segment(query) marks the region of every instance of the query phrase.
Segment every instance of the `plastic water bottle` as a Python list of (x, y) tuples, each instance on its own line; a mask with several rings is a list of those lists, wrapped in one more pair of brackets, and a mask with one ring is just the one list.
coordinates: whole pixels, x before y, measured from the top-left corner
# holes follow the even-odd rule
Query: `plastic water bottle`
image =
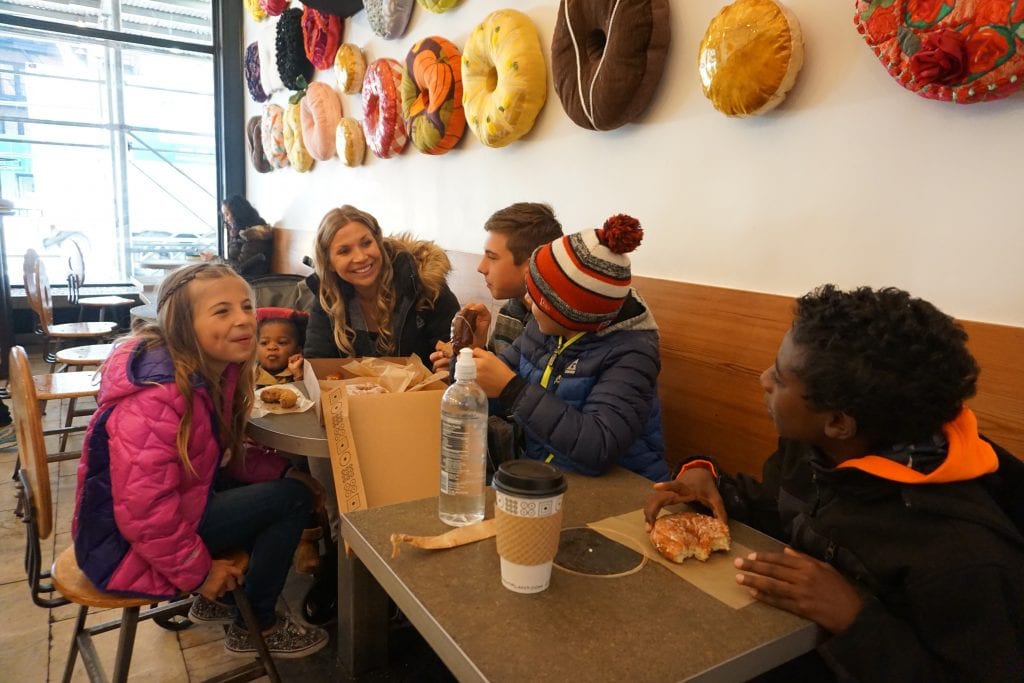
[(441, 450), (439, 516), (444, 523), (454, 526), (463, 526), (483, 520), (485, 505), (484, 490), (488, 405), (485, 393), (475, 382), (476, 368), (471, 348), (462, 348), (456, 361), (455, 382), (443, 394), (441, 405)]

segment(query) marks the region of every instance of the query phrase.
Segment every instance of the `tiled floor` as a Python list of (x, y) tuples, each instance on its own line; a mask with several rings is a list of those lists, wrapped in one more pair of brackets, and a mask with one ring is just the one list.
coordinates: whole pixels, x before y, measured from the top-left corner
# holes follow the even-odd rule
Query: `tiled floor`
[[(44, 683), (61, 680), (77, 607), (71, 605), (48, 610), (32, 604), (24, 572), (25, 526), (14, 513), (16, 502), (14, 482), (10, 477), (17, 452), (13, 449), (0, 450), (0, 625), (0, 680), (21, 683)], [(221, 626), (194, 626), (176, 633), (161, 628), (149, 620), (139, 625), (129, 680), (150, 683), (198, 682), (239, 665), (239, 660), (225, 655)], [(455, 680), (414, 629), (408, 626), (393, 630), (390, 645), (391, 658), (388, 667), (357, 679), (361, 681), (448, 681)], [(44, 543), (43, 564), (48, 567), (55, 547), (62, 549), (70, 544), (70, 520), (73, 513), (77, 459), (50, 465), (55, 509), (55, 533)], [(278, 668), (283, 680), (308, 682), (353, 680), (336, 662), (336, 634), (333, 625), (329, 628), (331, 639), (329, 646), (316, 655), (300, 660), (277, 660)], [(301, 602), (311, 578), (292, 572), (280, 607), (301, 614)], [(116, 631), (97, 636), (96, 643), (109, 676), (117, 639)], [(44, 420), (47, 427), (55, 424), (66, 407), (50, 403)], [(88, 681), (79, 659), (72, 681)], [(48, 437), (50, 451), (57, 449), (56, 437)], [(34, 369), (38, 374), (46, 371), (41, 362)], [(80, 445), (81, 435), (72, 442), (76, 448)], [(107, 619), (101, 611), (96, 621)], [(40, 355), (30, 349), (32, 357)]]

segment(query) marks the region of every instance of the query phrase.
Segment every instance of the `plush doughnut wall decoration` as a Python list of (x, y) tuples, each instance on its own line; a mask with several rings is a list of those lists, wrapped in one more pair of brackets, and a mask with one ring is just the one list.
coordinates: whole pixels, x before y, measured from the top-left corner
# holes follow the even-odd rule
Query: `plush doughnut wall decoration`
[(260, 66), (260, 77), (263, 90), (268, 96), (284, 88), (278, 71), (277, 62), (276, 29), (278, 20), (275, 16), (261, 28), (257, 41)]
[(363, 0), (370, 26), (374, 33), (386, 39), (401, 37), (407, 28), (415, 2), (415, 0)]
[(247, 87), (252, 99), (257, 102), (265, 102), (269, 97), (264, 91), (262, 86), (258, 44), (256, 41), (247, 46), (244, 59), (244, 69)]
[(278, 22), (276, 36), (277, 60), (278, 71), (285, 88), (298, 91), (304, 89), (305, 85), (311, 82), (314, 68), (306, 56), (302, 28), (302, 18), (303, 10), (296, 8), (291, 8), (282, 13)]
[(283, 13), (288, 6), (289, 0), (259, 0), (259, 5), (268, 16), (277, 16)]
[(269, 104), (264, 109), (261, 124), (261, 136), (263, 152), (265, 157), (273, 168), (283, 168), (289, 165), (289, 161), (284, 139), (284, 111), (279, 105)]
[(311, 7), (327, 14), (331, 14), (342, 18), (346, 18), (355, 14), (363, 9), (363, 0), (300, 0), (305, 6)]
[(306, 149), (304, 144), (301, 127), (300, 104), (291, 102), (284, 111), (284, 144), (287, 150), (287, 154), (290, 165), (298, 172), (307, 172), (313, 167), (314, 161)]
[(561, 0), (551, 47), (554, 87), (568, 116), (580, 127), (597, 130), (612, 130), (637, 119), (648, 106), (661, 79), (671, 38), (669, 0)]
[(342, 118), (336, 129), (336, 146), (339, 154), (346, 166), (354, 167), (362, 164), (365, 156), (366, 144), (362, 127), (356, 119), (350, 118)]
[(339, 87), (345, 94), (355, 94), (361, 90), (366, 68), (365, 59), (359, 47), (351, 43), (344, 43), (339, 47), (335, 59), (335, 69)]
[(306, 149), (313, 158), (320, 161), (325, 161), (334, 157), (336, 153), (335, 137), (337, 125), (342, 116), (342, 105), (339, 97), (331, 86), (322, 82), (315, 82), (310, 84), (300, 103), (301, 123), (303, 141)]
[(311, 64), (317, 69), (323, 70), (330, 69), (333, 64), (343, 33), (343, 24), (341, 18), (337, 16), (323, 13), (307, 6), (303, 11), (302, 18), (302, 27), (305, 53)]
[(250, 16), (256, 21), (264, 21), (268, 16), (266, 12), (261, 6), (259, 0), (244, 0), (245, 7)]
[(246, 138), (250, 156), (250, 160), (255, 170), (260, 173), (267, 173), (274, 169), (267, 160), (263, 151), (261, 133), (261, 116), (253, 116), (246, 122)]
[(531, 129), (546, 98), (546, 69), (536, 29), (528, 17), (517, 10), (506, 9), (493, 12), (471, 32), (462, 57), (463, 101), (467, 121), (474, 133), (483, 144), (492, 147), (503, 147), (525, 135)]
[(1002, 98), (1018, 90), (1024, 77), (1024, 3), (1019, 0), (900, 0), (885, 2), (857, 0), (854, 23), (883, 65), (902, 86), (926, 98), (965, 104)]
[(368, 67), (362, 89), (362, 122), (367, 144), (377, 157), (385, 159), (402, 152), (407, 142), (407, 133), (401, 116), (400, 91), (402, 68), (398, 61), (388, 58), (374, 60)]
[(803, 62), (803, 41), (799, 24), (792, 12), (771, 0), (737, 0), (721, 10), (710, 24), (701, 43), (698, 64), (704, 92), (716, 109), (729, 116), (751, 116), (765, 113), (778, 105), (793, 85)]
[(458, 4), (459, 0), (417, 0), (418, 4), (425, 9), (434, 13), (443, 13), (451, 9)]
[(456, 46), (444, 38), (433, 36), (417, 42), (406, 57), (400, 90), (402, 101), (402, 115), (411, 141), (421, 152), (437, 155), (446, 153), (460, 140), (465, 130), (465, 116), (462, 103), (463, 93), (461, 77), (461, 56)]

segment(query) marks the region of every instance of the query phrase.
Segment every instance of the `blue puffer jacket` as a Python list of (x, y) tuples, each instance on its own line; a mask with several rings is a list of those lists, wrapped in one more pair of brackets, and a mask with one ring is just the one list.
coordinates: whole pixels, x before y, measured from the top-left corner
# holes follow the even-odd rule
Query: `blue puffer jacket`
[(500, 357), (519, 375), (505, 389), (497, 401), (505, 415), (522, 427), (526, 440), (524, 458), (544, 460), (553, 453), (552, 463), (563, 470), (598, 476), (617, 464), (654, 481), (665, 481), (670, 477), (664, 458), (664, 442), (657, 386), (660, 361), (657, 325), (647, 305), (633, 289), (614, 323), (598, 333), (588, 333), (564, 349), (555, 359), (547, 388), (540, 386), (543, 373), (560, 340), (542, 333), (533, 319), (517, 339)]

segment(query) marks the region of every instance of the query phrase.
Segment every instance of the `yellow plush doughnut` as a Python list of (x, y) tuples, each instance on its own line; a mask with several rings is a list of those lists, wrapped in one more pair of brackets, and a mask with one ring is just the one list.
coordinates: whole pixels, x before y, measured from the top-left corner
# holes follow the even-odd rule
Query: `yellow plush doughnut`
[(335, 58), (335, 68), (339, 89), (346, 94), (354, 94), (360, 92), (366, 69), (365, 59), (359, 47), (351, 43), (343, 43), (339, 48)]
[(715, 108), (729, 116), (751, 116), (765, 113), (778, 105), (793, 85), (803, 62), (803, 38), (798, 21), (790, 11), (772, 0), (738, 0), (727, 6), (712, 20), (701, 43), (698, 64), (704, 92)]
[(353, 167), (361, 165), (365, 159), (366, 143), (361, 124), (356, 119), (347, 117), (341, 119), (336, 132), (336, 145), (338, 153), (344, 162), (346, 166)]
[(526, 15), (516, 10), (506, 9), (492, 12), (471, 33), (462, 56), (463, 103), (467, 121), (477, 138), (489, 147), (503, 147), (525, 135), (532, 127), (546, 99), (546, 68), (536, 28)]
[(297, 172), (307, 172), (313, 167), (314, 161), (307, 151), (303, 142), (300, 105), (296, 103), (289, 103), (284, 113), (284, 142), (290, 164)]

